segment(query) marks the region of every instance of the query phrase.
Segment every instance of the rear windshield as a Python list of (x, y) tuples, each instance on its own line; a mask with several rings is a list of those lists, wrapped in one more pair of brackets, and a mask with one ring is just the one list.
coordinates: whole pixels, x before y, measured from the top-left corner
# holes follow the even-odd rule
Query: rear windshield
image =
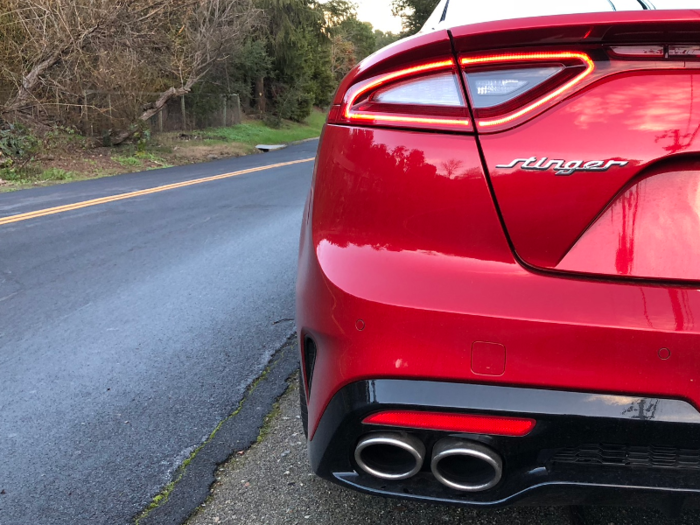
[(558, 0), (541, 0), (529, 2), (525, 0), (487, 0), (483, 1), (461, 0), (450, 0), (448, 4), (444, 19), (449, 25), (477, 23), (498, 20), (533, 17), (550, 15), (612, 11), (612, 6), (609, 0), (576, 0), (572, 1)]
[(499, 20), (566, 14), (654, 9), (695, 9), (700, 8), (700, 0), (530, 0), (442, 0), (426, 24), (426, 29), (433, 29), (437, 26), (447, 27)]

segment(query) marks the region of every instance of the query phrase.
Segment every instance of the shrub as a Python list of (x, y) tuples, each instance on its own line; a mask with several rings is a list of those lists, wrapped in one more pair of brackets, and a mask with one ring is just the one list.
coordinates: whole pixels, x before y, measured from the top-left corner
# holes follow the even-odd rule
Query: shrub
[(0, 152), (4, 158), (1, 164), (5, 166), (12, 166), (16, 160), (23, 160), (31, 158), (32, 154), (38, 149), (39, 143), (38, 139), (24, 126), (17, 124), (7, 124), (0, 129)]

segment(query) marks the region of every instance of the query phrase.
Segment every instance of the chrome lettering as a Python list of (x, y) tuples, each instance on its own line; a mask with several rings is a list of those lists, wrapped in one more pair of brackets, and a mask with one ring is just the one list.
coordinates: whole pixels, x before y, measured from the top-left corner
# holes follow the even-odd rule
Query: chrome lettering
[(569, 161), (558, 159), (549, 160), (547, 156), (540, 159), (536, 157), (514, 159), (510, 164), (504, 165), (495, 165), (499, 169), (511, 169), (516, 167), (521, 164), (520, 169), (524, 170), (543, 171), (554, 170), (555, 175), (568, 176), (577, 172), (588, 171), (592, 172), (599, 171), (606, 171), (613, 167), (623, 167), (628, 165), (630, 161), (607, 160), (609, 161), (595, 160), (590, 161), (578, 160)]
[(508, 165), (498, 165), (495, 167), (504, 169), (509, 168), (514, 168), (517, 164), (522, 162), (524, 163), (529, 161), (531, 159), (515, 159)]

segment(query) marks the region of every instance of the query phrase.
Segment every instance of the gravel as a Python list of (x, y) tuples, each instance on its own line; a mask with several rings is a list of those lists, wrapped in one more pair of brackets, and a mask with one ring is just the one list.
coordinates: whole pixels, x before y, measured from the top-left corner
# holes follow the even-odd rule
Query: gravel
[(210, 499), (189, 520), (188, 525), (235, 524), (258, 525), (297, 524), (332, 525), (393, 524), (414, 525), (427, 524), (512, 525), (526, 524), (569, 525), (629, 525), (652, 524), (656, 525), (700, 523), (700, 513), (685, 513), (681, 520), (666, 519), (659, 511), (644, 509), (546, 507), (529, 507), (483, 510), (427, 504), (370, 496), (346, 489), (319, 478), (311, 472), (307, 457), (306, 443), (298, 413), (298, 382), (294, 380), (279, 402), (278, 407), (269, 417), (267, 426), (257, 444), (244, 453), (240, 453), (219, 468)]

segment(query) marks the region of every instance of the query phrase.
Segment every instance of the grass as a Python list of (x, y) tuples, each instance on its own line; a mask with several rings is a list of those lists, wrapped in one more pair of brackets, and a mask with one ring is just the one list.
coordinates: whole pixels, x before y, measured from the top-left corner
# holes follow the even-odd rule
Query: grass
[(59, 168), (53, 167), (46, 169), (25, 169), (21, 170), (9, 169), (4, 169), (0, 170), (0, 179), (21, 185), (24, 184), (62, 182), (74, 180), (78, 177), (77, 173)]
[(77, 174), (71, 171), (69, 171), (59, 168), (53, 167), (42, 171), (42, 172), (39, 178), (43, 181), (64, 181), (71, 180), (75, 178)]
[[(173, 165), (168, 163), (165, 159), (159, 156), (152, 152), (136, 152), (135, 157), (139, 159), (143, 159), (159, 165), (159, 167), (173, 167)], [(150, 169), (156, 169), (155, 167)]]
[(284, 121), (279, 128), (272, 128), (267, 126), (261, 121), (249, 121), (236, 126), (223, 128), (215, 128), (204, 130), (201, 134), (204, 139), (243, 143), (250, 146), (254, 146), (258, 144), (276, 144), (287, 143), (312, 138), (319, 136), (327, 115), (319, 110), (314, 109), (311, 115), (302, 123)]
[(137, 152), (131, 155), (112, 155), (111, 159), (115, 161), (125, 168), (143, 168), (143, 161), (149, 161), (158, 165), (157, 167), (150, 167), (146, 169), (155, 169), (165, 167), (173, 167), (165, 159), (151, 152), (145, 151), (147, 152)]
[(122, 165), (122, 166), (127, 168), (141, 166), (143, 162), (138, 158), (134, 156), (119, 156), (113, 155), (111, 158), (115, 161)]
[(236, 126), (193, 131), (183, 139), (181, 132), (171, 132), (158, 134), (146, 144), (125, 144), (106, 151), (94, 149), (87, 138), (62, 128), (54, 130), (46, 137), (38, 160), (32, 160), (19, 167), (0, 168), (0, 193), (31, 187), (58, 184), (78, 180), (104, 177), (126, 172), (144, 171), (255, 153), (256, 144), (280, 144), (318, 137), (326, 120), (326, 112), (314, 109), (309, 117), (303, 122), (282, 121), (279, 127), (270, 127), (261, 120), (247, 120)]

